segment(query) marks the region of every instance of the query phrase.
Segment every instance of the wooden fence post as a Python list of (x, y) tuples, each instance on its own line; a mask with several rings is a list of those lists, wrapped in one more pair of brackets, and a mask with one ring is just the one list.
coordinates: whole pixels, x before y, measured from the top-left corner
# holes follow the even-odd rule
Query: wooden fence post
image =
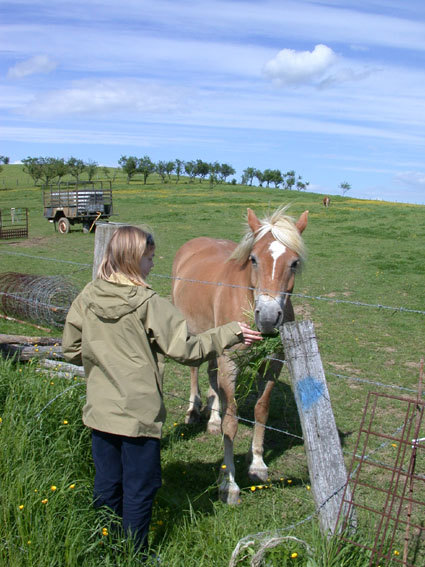
[[(302, 428), (310, 478), (314, 500), (319, 514), (319, 522), (322, 533), (335, 533), (338, 518), (347, 478), (347, 474), (338, 433), (332, 409), (325, 377), (312, 322), (307, 321), (285, 323), (281, 328), (281, 336)], [(348, 487), (344, 497), (351, 501), (351, 494)], [(356, 522), (353, 513), (349, 523), (354, 527)], [(345, 507), (343, 514), (349, 508)]]
[(96, 223), (95, 237), (94, 252), (93, 264), (92, 279), (96, 279), (98, 269), (101, 263), (106, 250), (107, 245), (109, 241), (116, 229), (120, 226), (129, 226), (125, 223), (119, 223), (109, 222), (107, 223)]

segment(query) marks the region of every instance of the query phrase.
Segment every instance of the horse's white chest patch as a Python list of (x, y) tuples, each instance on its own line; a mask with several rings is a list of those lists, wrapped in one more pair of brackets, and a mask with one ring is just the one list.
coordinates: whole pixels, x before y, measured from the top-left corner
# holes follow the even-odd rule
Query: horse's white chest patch
[(274, 240), (270, 245), (269, 248), (273, 261), (272, 280), (274, 279), (274, 275), (275, 271), (276, 263), (279, 257), (285, 253), (286, 249), (286, 247), (278, 241)]

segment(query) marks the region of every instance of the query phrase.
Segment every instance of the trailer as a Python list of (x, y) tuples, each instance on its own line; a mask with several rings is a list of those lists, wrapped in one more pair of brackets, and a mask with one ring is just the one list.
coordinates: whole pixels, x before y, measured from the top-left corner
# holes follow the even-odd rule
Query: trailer
[(87, 233), (94, 230), (96, 221), (108, 219), (113, 213), (112, 193), (111, 182), (86, 182), (79, 184), (59, 184), (53, 187), (43, 187), (43, 198), (44, 216), (51, 222), (55, 224), (55, 228), (59, 233), (64, 234), (69, 232), (71, 226), (80, 223), (83, 225), (83, 232)]

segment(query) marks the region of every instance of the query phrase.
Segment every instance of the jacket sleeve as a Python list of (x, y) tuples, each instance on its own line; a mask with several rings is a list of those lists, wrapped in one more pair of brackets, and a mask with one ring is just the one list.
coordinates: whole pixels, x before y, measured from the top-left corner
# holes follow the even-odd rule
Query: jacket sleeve
[(62, 340), (62, 350), (64, 358), (70, 363), (82, 366), (82, 316), (79, 298), (77, 297), (72, 304), (66, 318)]
[(221, 355), (224, 350), (242, 341), (243, 337), (240, 327), (237, 322), (231, 322), (196, 335), (190, 334), (187, 323), (179, 310), (167, 300), (156, 294), (147, 301), (144, 325), (149, 337), (159, 348), (162, 353), (183, 364), (196, 366), (209, 359)]

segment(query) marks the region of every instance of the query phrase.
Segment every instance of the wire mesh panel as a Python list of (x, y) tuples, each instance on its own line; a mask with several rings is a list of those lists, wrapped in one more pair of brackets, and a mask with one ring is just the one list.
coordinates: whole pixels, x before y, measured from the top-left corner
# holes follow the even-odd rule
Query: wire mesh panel
[[(348, 515), (340, 512), (340, 519), (343, 534), (341, 538), (370, 552), (370, 565), (389, 564), (400, 564), (413, 567), (425, 564), (425, 426), (423, 418), (425, 405), (423, 401), (370, 392), (368, 396), (360, 428), (349, 475), (351, 490), (351, 498), (347, 489), (343, 497), (343, 502), (350, 509), (355, 508), (361, 525), (373, 536), (373, 542), (370, 546), (358, 543), (351, 537), (347, 520)], [(402, 416), (401, 424), (394, 430), (390, 431), (398, 421)]]
[(24, 238), (28, 237), (28, 208), (12, 208), (10, 209), (0, 209), (0, 238), (3, 239)]
[(6, 315), (20, 318), (37, 323), (46, 323), (51, 326), (62, 327), (71, 303), (78, 293), (78, 288), (61, 276), (40, 276), (10, 272), (0, 274), (0, 310)]

